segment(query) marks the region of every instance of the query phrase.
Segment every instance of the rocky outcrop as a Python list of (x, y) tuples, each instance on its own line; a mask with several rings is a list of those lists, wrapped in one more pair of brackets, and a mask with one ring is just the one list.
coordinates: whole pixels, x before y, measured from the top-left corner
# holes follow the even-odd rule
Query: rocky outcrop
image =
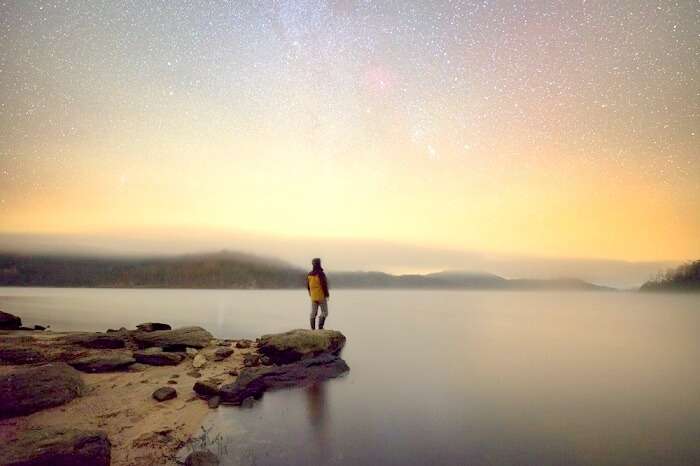
[(153, 392), (152, 397), (160, 402), (175, 398), (177, 397), (177, 392), (174, 388), (170, 387), (162, 387)]
[(171, 325), (163, 323), (149, 322), (150, 323), (143, 323), (136, 326), (137, 329), (141, 331), (148, 332), (167, 330), (171, 330)]
[(117, 333), (101, 333), (81, 333), (65, 337), (65, 340), (68, 344), (77, 345), (87, 348), (98, 349), (113, 349), (124, 348), (126, 345), (125, 338)]
[(109, 466), (111, 459), (111, 444), (106, 434), (101, 431), (85, 431), (69, 428), (54, 428), (35, 430), (27, 430), (19, 438), (4, 445), (0, 450), (0, 464), (7, 466), (75, 466), (79, 465), (102, 466)]
[(150, 349), (134, 352), (133, 355), (134, 359), (139, 363), (155, 366), (174, 365), (178, 365), (185, 357), (183, 353), (165, 352), (157, 348), (148, 348)]
[(186, 457), (185, 462), (185, 466), (218, 466), (220, 462), (217, 456), (211, 452), (207, 450), (201, 450), (199, 451), (195, 451), (191, 453)]
[(130, 365), (137, 361), (127, 353), (111, 352), (105, 353), (82, 357), (68, 362), (71, 366), (80, 371), (91, 373), (124, 371), (128, 369)]
[(232, 355), (234, 351), (229, 347), (220, 347), (215, 350), (213, 355), (214, 361), (221, 361), (227, 358), (231, 355)]
[(18, 346), (0, 346), (0, 364), (16, 365), (41, 363), (46, 361), (44, 356), (39, 352), (33, 348)]
[(85, 387), (79, 372), (64, 363), (51, 363), (46, 365), (17, 369), (10, 373), (0, 377), (0, 418), (5, 418), (28, 414), (51, 407), (63, 404), (84, 393)]
[(0, 311), (0, 330), (14, 330), (18, 329), (22, 326), (22, 322), (20, 318), (12, 314)]
[(169, 330), (162, 330), (149, 332), (139, 331), (132, 332), (132, 336), (139, 348), (160, 347), (167, 351), (185, 351), (187, 347), (202, 349), (209, 344), (213, 337), (209, 332), (200, 327), (184, 327), (179, 329)]
[(342, 333), (332, 330), (315, 330), (298, 329), (283, 333), (260, 336), (258, 343), (258, 351), (269, 358), (273, 364), (287, 364), (301, 360), (315, 357), (325, 353), (338, 355), (346, 343), (346, 338)]
[(243, 369), (234, 383), (224, 385), (218, 390), (222, 402), (236, 405), (240, 405), (246, 398), (251, 397), (258, 398), (267, 390), (286, 387), (307, 385), (331, 378), (338, 377), (350, 369), (342, 359), (332, 354), (328, 353), (315, 358), (303, 360), (289, 364), (256, 368)]

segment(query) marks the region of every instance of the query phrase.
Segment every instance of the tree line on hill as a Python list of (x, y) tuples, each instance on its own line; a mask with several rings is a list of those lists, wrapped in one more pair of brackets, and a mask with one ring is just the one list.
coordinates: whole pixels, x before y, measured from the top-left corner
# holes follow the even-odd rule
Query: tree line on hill
[[(193, 288), (216, 289), (289, 289), (306, 287), (306, 271), (278, 260), (263, 258), (247, 254), (223, 251), (219, 253), (163, 257), (104, 257), (10, 254), (0, 254), (0, 286), (29, 286), (123, 288)], [(611, 289), (575, 279), (538, 280), (534, 279), (508, 279), (492, 274), (456, 271), (422, 274), (396, 275), (380, 272), (327, 272), (332, 288), (478, 289), (547, 289), (570, 290), (606, 290)]]
[(641, 288), (642, 291), (700, 291), (700, 260), (684, 263), (678, 267), (659, 274), (656, 278), (645, 283)]

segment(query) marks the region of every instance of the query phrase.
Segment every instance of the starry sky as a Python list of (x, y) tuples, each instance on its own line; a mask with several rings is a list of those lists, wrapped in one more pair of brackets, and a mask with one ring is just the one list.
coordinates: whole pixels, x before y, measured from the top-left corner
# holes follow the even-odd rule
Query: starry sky
[(696, 1), (420, 1), (406, 0), (152, 1), (0, 0), (0, 234), (41, 234), (200, 231), (237, 231), (264, 236), (394, 242), (425, 247), (558, 257), (601, 258), (638, 261), (700, 258), (700, 4)]

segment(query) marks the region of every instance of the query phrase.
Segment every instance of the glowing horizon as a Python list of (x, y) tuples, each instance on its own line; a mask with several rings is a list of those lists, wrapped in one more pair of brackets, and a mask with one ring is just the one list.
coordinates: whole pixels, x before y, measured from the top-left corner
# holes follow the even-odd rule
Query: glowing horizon
[(700, 145), (697, 138), (699, 98), (695, 13), (692, 3), (646, 8), (633, 1), (612, 5), (587, 2), (553, 8), (543, 4), (473, 5), (467, 2), (403, 2), (392, 6), (350, 1), (281, 2), (271, 3), (220, 4), (172, 2), (165, 5), (124, 6), (96, 3), (79, 9), (72, 3), (23, 2), (0, 5), (2, 30), (1, 56), (0, 233), (86, 233), (153, 229), (234, 230), (284, 237), (384, 240), (421, 246), (557, 257), (604, 258), (633, 261), (684, 260), (700, 257)]

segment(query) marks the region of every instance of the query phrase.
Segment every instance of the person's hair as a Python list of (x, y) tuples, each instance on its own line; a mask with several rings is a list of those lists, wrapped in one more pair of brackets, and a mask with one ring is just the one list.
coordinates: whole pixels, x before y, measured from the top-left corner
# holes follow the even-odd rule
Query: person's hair
[(312, 262), (312, 265), (316, 265), (320, 266), (321, 264), (321, 259), (319, 258), (313, 258), (311, 262)]

